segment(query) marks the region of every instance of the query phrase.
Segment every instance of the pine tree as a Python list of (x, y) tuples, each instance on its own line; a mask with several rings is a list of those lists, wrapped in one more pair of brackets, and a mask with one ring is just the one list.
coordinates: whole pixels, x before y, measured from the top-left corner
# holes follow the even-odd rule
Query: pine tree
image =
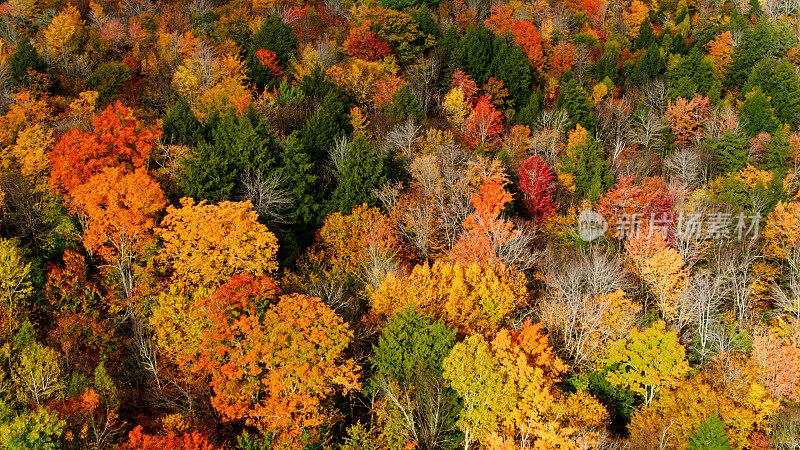
[(328, 212), (337, 212), (348, 213), (355, 207), (362, 204), (374, 206), (378, 203), (372, 195), (372, 191), (382, 186), (386, 181), (386, 168), (385, 159), (366, 136), (358, 136), (350, 145), (340, 171), (337, 185), (333, 192), (328, 208)]
[(466, 33), (460, 40), (454, 52), (451, 62), (451, 71), (456, 68), (460, 68), (474, 79), (478, 85), (484, 85), (490, 76), (490, 69), (493, 56), (493, 33), (480, 24), (479, 26), (471, 26), (467, 29)]
[(732, 131), (727, 131), (719, 137), (706, 140), (705, 143), (714, 154), (716, 163), (714, 167), (718, 168), (718, 173), (733, 173), (737, 172), (745, 167), (749, 160), (749, 155), (747, 151), (748, 143), (747, 139), (738, 135)]
[(27, 76), (29, 70), (37, 72), (43, 73), (47, 70), (47, 66), (45, 62), (38, 53), (27, 36), (24, 36), (18, 41), (17, 46), (9, 61), (9, 65), (12, 77), (18, 83), (22, 83)]
[(760, 21), (751, 29), (746, 29), (740, 41), (736, 46), (733, 53), (726, 77), (723, 84), (730, 89), (734, 89), (743, 84), (746, 80), (749, 74), (758, 61), (765, 57), (775, 56), (773, 53), (777, 46), (774, 45), (776, 39), (769, 23), (765, 21)]
[(280, 150), (274, 133), (267, 128), (266, 124), (256, 117), (247, 115), (241, 116), (227, 115), (220, 119), (211, 132), (211, 140), (201, 142), (187, 160), (179, 182), (185, 194), (193, 198), (216, 202), (224, 200), (235, 200), (242, 192), (241, 177), (246, 174), (266, 176), (278, 166)]
[(745, 132), (752, 137), (761, 132), (773, 133), (779, 125), (778, 119), (777, 119), (769, 97), (764, 93), (759, 85), (752, 91), (746, 95), (746, 100), (742, 108), (742, 114), (748, 120), (744, 126)]
[(385, 106), (385, 111), (391, 115), (399, 122), (404, 122), (410, 120), (420, 124), (424, 119), (424, 115), (421, 109), (418, 99), (411, 91), (408, 85), (403, 85), (393, 96), (390, 103)]
[(781, 178), (785, 175), (789, 167), (790, 161), (792, 161), (792, 151), (784, 128), (779, 126), (775, 131), (766, 147), (766, 151), (761, 159), (760, 168), (774, 172)]
[(728, 442), (728, 436), (725, 430), (725, 425), (716, 413), (703, 421), (693, 433), (688, 437), (688, 450), (730, 450), (731, 448)]
[(587, 141), (579, 146), (576, 150), (575, 160), (573, 164), (574, 183), (576, 188), (576, 193), (592, 201), (596, 201), (606, 190), (613, 186), (614, 180), (614, 176), (608, 160), (604, 152), (600, 143), (590, 137)]
[(205, 130), (202, 125), (191, 110), (186, 100), (181, 98), (168, 109), (163, 119), (162, 129), (164, 137), (167, 143), (183, 145), (196, 146), (203, 138)]
[(337, 91), (329, 91), (325, 96), (322, 105), (306, 123), (300, 133), (301, 138), (300, 143), (304, 152), (310, 156), (315, 163), (323, 160), (338, 138), (350, 132), (350, 127), (346, 112), (347, 100)]
[(247, 63), (250, 81), (254, 83), (258, 91), (262, 91), (264, 87), (277, 81), (269, 68), (263, 66), (256, 53), (260, 50), (268, 50), (274, 52), (281, 66), (286, 68), (292, 54), (297, 46), (297, 40), (291, 28), (283, 22), (279, 16), (270, 13), (264, 20), (259, 31), (254, 34), (247, 55)]
[(594, 112), (594, 104), (576, 78), (569, 74), (565, 74), (561, 89), (559, 93), (557, 104), (559, 108), (565, 108), (571, 120), (571, 128), (578, 124), (593, 134), (597, 123), (597, 119)]

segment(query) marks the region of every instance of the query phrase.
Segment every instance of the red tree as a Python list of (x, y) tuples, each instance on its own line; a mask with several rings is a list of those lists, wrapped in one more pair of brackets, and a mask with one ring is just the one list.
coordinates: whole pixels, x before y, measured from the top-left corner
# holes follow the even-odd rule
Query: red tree
[(555, 181), (555, 177), (551, 168), (538, 156), (534, 155), (529, 158), (520, 168), (519, 175), (520, 176), (519, 187), (525, 196), (523, 200), (523, 204), (527, 213), (533, 217), (537, 224), (540, 224), (543, 220), (552, 215), (556, 207), (553, 200), (556, 186)]
[(83, 184), (94, 175), (109, 167), (121, 167), (129, 171), (144, 167), (161, 132), (155, 126), (145, 126), (135, 117), (131, 109), (117, 102), (107, 107), (93, 122), (93, 131), (86, 131), (75, 129), (69, 131), (58, 141), (50, 155), (51, 167), (51, 185), (57, 189), (70, 191), (77, 186)]

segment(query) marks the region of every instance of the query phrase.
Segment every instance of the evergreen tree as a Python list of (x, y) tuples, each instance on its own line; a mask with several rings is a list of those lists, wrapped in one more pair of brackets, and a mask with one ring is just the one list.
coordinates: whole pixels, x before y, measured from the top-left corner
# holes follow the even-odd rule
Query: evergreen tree
[(725, 425), (716, 413), (703, 421), (689, 437), (688, 442), (688, 448), (691, 450), (730, 450), (731, 448), (728, 442), (728, 436), (725, 430)]
[(456, 68), (460, 68), (474, 79), (479, 86), (484, 84), (490, 76), (490, 69), (493, 58), (494, 40), (492, 32), (487, 29), (482, 25), (476, 25), (468, 28), (465, 34), (460, 40), (454, 51), (451, 61), (450, 73)]
[(654, 41), (648, 48), (646, 52), (640, 57), (636, 64), (633, 75), (634, 81), (643, 82), (647, 80), (653, 79), (658, 77), (665, 73), (666, 69), (666, 61), (661, 55), (660, 50), (657, 44)]
[(656, 41), (650, 19), (645, 19), (640, 26), (638, 36), (634, 40), (632, 49), (645, 49), (656, 43)]
[(749, 74), (758, 61), (763, 58), (773, 56), (776, 49), (775, 43), (776, 39), (773, 31), (770, 25), (765, 21), (760, 21), (751, 29), (745, 31), (740, 41), (734, 49), (725, 79), (723, 84), (729, 89), (735, 89), (745, 83)]
[(757, 19), (763, 17), (764, 13), (761, 4), (760, 0), (749, 0), (749, 7), (748, 12), (746, 17), (749, 19)]
[(599, 142), (590, 137), (586, 143), (580, 145), (576, 150), (575, 160), (572, 163), (572, 172), (574, 175), (574, 182), (577, 194), (592, 201), (596, 201), (606, 190), (613, 186), (614, 180), (614, 175), (607, 158)]
[(304, 152), (310, 156), (315, 163), (323, 160), (338, 138), (351, 132), (346, 110), (347, 104), (345, 97), (338, 91), (334, 90), (326, 94), (322, 105), (306, 123), (301, 131), (300, 143)]
[(753, 136), (761, 132), (773, 133), (779, 125), (778, 119), (775, 117), (775, 113), (770, 100), (762, 91), (760, 86), (756, 86), (753, 91), (746, 95), (746, 100), (742, 108), (743, 116), (748, 120), (743, 127), (748, 135)]
[(608, 77), (614, 84), (618, 84), (620, 80), (617, 63), (618, 53), (606, 49), (593, 68), (592, 75), (595, 79), (602, 80)]
[(385, 106), (385, 111), (394, 117), (396, 121), (403, 122), (410, 120), (420, 124), (424, 120), (424, 116), (417, 98), (411, 91), (408, 85), (403, 85), (393, 96), (390, 103)]
[(566, 74), (562, 79), (562, 84), (557, 101), (557, 106), (566, 110), (571, 120), (571, 129), (577, 124), (581, 124), (592, 135), (598, 122), (594, 112), (595, 106), (583, 88), (571, 74)]
[(747, 139), (732, 131), (727, 131), (717, 138), (708, 139), (705, 143), (714, 155), (716, 164), (714, 165), (718, 173), (730, 173), (737, 172), (745, 167), (750, 159), (747, 150), (749, 144)]
[(770, 58), (764, 58), (754, 66), (742, 90), (745, 93), (751, 92), (755, 86), (760, 86), (766, 96), (770, 97), (776, 116), (780, 123), (789, 124), (791, 128), (796, 128), (800, 111), (800, 80), (792, 64), (785, 60), (777, 60)]
[(315, 65), (313, 69), (300, 80), (300, 87), (303, 93), (306, 97), (322, 99), (330, 92), (339, 90), (338, 86), (326, 79), (325, 73), (319, 65)]
[(297, 46), (297, 40), (291, 28), (283, 22), (279, 16), (270, 13), (264, 20), (259, 31), (254, 34), (247, 53), (247, 64), (250, 80), (260, 93), (267, 86), (277, 81), (273, 76), (270, 70), (262, 65), (256, 54), (257, 51), (262, 49), (275, 52), (277, 58), (281, 66), (286, 68), (292, 54)]
[(195, 116), (185, 99), (179, 98), (167, 111), (162, 122), (162, 129), (165, 140), (169, 143), (184, 145), (195, 146), (204, 138), (205, 131), (203, 126)]
[(502, 37), (496, 37), (494, 41), (494, 58), (492, 64), (492, 76), (503, 82), (504, 86), (508, 91), (511, 99), (517, 109), (521, 108), (526, 105), (531, 93), (532, 74), (531, 73), (531, 65), (524, 51), (514, 43)]
[(292, 261), (312, 240), (315, 232), (323, 220), (321, 206), (317, 196), (319, 179), (315, 172), (316, 165), (308, 154), (304, 152), (297, 132), (293, 132), (281, 146), (281, 171), (286, 186), (289, 186), (294, 206), (292, 213), (286, 219), (290, 226), (286, 233), (279, 233), (281, 245), (279, 250), (282, 259)]
[(769, 170), (779, 174), (780, 179), (784, 176), (788, 170), (790, 162), (792, 159), (792, 151), (784, 128), (779, 126), (772, 135), (769, 142), (766, 146), (764, 154), (762, 155), (759, 167), (765, 170)]
[(544, 108), (544, 99), (541, 90), (536, 89), (531, 95), (527, 103), (520, 111), (517, 116), (518, 123), (525, 125), (532, 129), (533, 129)]
[(12, 78), (18, 83), (22, 83), (27, 76), (29, 70), (42, 73), (46, 72), (47, 66), (45, 62), (38, 53), (27, 36), (23, 36), (18, 42), (15, 50), (9, 60), (9, 66)]
[(203, 141), (195, 149), (193, 153), (187, 160), (179, 183), (184, 190), (185, 194), (198, 200), (203, 199), (213, 202), (225, 200), (234, 200), (242, 193), (241, 178), (245, 173), (267, 175), (277, 167), (280, 152), (275, 135), (258, 117), (247, 115), (241, 116), (227, 115), (220, 120), (213, 129), (211, 142)]
[(349, 213), (356, 205), (367, 204), (371, 206), (376, 206), (377, 202), (372, 195), (372, 191), (380, 187), (387, 181), (387, 167), (385, 159), (366, 137), (362, 135), (355, 138), (348, 149), (338, 176), (338, 183), (332, 194), (328, 209), (329, 212), (336, 212)]

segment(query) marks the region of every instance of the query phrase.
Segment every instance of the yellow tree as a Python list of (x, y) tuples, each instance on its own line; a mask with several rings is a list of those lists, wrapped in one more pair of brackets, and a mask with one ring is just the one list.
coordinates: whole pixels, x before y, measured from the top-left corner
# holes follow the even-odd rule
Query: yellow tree
[(60, 56), (65, 62), (69, 52), (68, 46), (78, 30), (82, 23), (79, 12), (75, 6), (70, 4), (56, 16), (44, 31), (44, 35), (47, 51), (53, 58)]
[(5, 171), (17, 166), (25, 178), (38, 190), (44, 191), (46, 183), (46, 176), (49, 165), (49, 160), (47, 154), (54, 141), (51, 130), (46, 129), (37, 123), (22, 129), (17, 136), (15, 144), (0, 151), (0, 169)]
[[(334, 213), (327, 216), (318, 234), (314, 249), (309, 255), (309, 259), (312, 264), (317, 261), (322, 262), (324, 275), (340, 279), (353, 279), (366, 277), (368, 281), (379, 284), (383, 274), (378, 272), (379, 261), (390, 262), (399, 249), (399, 241), (393, 231), (390, 219), (377, 208), (370, 208), (365, 204), (353, 209), (350, 214)], [(315, 272), (312, 277), (321, 275)]]
[(15, 305), (18, 301), (27, 297), (33, 292), (33, 287), (29, 278), (31, 271), (30, 263), (24, 262), (20, 251), (13, 241), (6, 239), (0, 239), (0, 293), (6, 312), (9, 329), (9, 335), (13, 330)]
[(737, 372), (732, 379), (736, 379), (739, 386), (733, 389), (727, 389), (723, 386), (716, 386), (720, 381), (712, 378), (720, 374), (702, 373), (679, 382), (664, 392), (648, 406), (633, 415), (629, 428), (631, 445), (636, 448), (648, 448), (661, 445), (671, 448), (685, 448), (689, 438), (702, 423), (711, 416), (717, 415), (725, 425), (726, 437), (732, 448), (750, 448), (749, 437), (756, 432), (765, 432), (770, 425), (770, 419), (778, 409), (779, 403), (770, 399), (765, 389), (757, 382), (753, 382), (745, 371), (743, 378), (743, 372)]
[(432, 265), (417, 265), (407, 277), (399, 278), (392, 274), (388, 275), (381, 285), (372, 295), (372, 303), (373, 311), (380, 316), (389, 316), (408, 307), (416, 308), (419, 312), (442, 320), (451, 327), (463, 334), (482, 333), (496, 331), (508, 315), (516, 308), (524, 303), (527, 295), (524, 276), (504, 266), (474, 263), (467, 265), (463, 265), (457, 262), (453, 264), (437, 261)]
[(671, 321), (684, 319), (679, 315), (678, 306), (680, 298), (686, 288), (688, 279), (688, 271), (685, 267), (685, 261), (679, 252), (670, 246), (661, 233), (656, 230), (651, 233), (645, 232), (638, 233), (625, 241), (625, 247), (629, 260), (631, 269), (643, 282), (654, 298), (657, 306), (666, 320)]
[(273, 273), (277, 270), (276, 254), (278, 247), (276, 236), (257, 220), (257, 214), (249, 202), (221, 202), (214, 206), (204, 202), (196, 203), (191, 198), (182, 198), (180, 208), (168, 207), (166, 216), (155, 233), (164, 242), (159, 257), (166, 265), (171, 275), (164, 290), (160, 293), (151, 318), (159, 343), (169, 356), (176, 360), (195, 355), (199, 345), (199, 339), (206, 322), (199, 314), (197, 303), (230, 280), (233, 275), (246, 273), (259, 277)]
[(540, 316), (543, 323), (547, 328), (554, 342), (558, 343), (572, 363), (578, 367), (585, 367), (601, 361), (610, 343), (628, 334), (633, 328), (637, 314), (641, 311), (641, 307), (626, 297), (624, 291), (618, 290), (605, 294), (578, 293), (574, 296), (568, 296), (561, 292), (554, 293), (543, 300), (540, 307)]
[(647, 18), (649, 14), (649, 9), (646, 4), (638, 0), (633, 0), (628, 11), (623, 13), (623, 20), (627, 28), (629, 36), (633, 38), (638, 37), (641, 26)]
[(471, 110), (470, 105), (461, 87), (457, 86), (451, 89), (445, 96), (442, 106), (450, 122), (459, 128), (463, 128), (465, 121)]
[(715, 70), (717, 77), (720, 78), (724, 76), (731, 61), (733, 53), (733, 49), (735, 44), (730, 31), (726, 31), (719, 34), (711, 41), (707, 43), (705, 47), (708, 51), (708, 56)]
[(626, 387), (639, 394), (643, 397), (645, 404), (649, 405), (661, 390), (676, 384), (689, 372), (690, 368), (685, 356), (685, 349), (678, 341), (676, 333), (666, 331), (664, 321), (659, 321), (643, 331), (633, 330), (629, 338), (620, 339), (609, 348), (605, 363), (613, 368), (606, 377), (613, 384)]
[(606, 411), (595, 398), (582, 393), (564, 397), (555, 386), (566, 367), (554, 354), (539, 326), (527, 321), (520, 331), (500, 330), (490, 342), (481, 335), (476, 334), (457, 344), (443, 362), (444, 376), (463, 401), (463, 407), (459, 416), (458, 425), (465, 434), (465, 450), (475, 441), (479, 441), (489, 448), (573, 448), (575, 444), (571, 436), (580, 429), (598, 427), (606, 417)]

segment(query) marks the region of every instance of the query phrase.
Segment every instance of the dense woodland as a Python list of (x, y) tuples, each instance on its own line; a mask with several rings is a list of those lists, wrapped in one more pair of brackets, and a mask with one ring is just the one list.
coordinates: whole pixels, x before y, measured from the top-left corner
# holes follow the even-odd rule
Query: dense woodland
[(0, 449), (346, 449), (797, 449), (800, 442), (800, 5), (792, 1), (646, 0), (323, 0), (239, 0), (115, 1), (13, 0), (0, 4)]

